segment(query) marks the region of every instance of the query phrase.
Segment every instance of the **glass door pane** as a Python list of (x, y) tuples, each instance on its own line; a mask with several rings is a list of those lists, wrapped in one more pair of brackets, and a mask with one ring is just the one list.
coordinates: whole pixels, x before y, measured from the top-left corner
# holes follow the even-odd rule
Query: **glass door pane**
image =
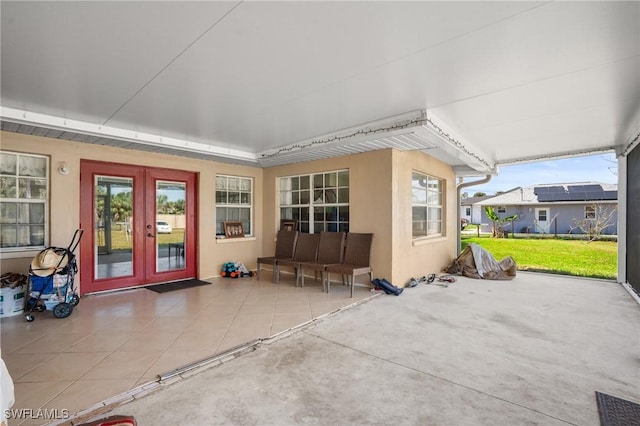
[(185, 245), (186, 237), (186, 184), (183, 182), (156, 180), (156, 218), (155, 222), (156, 232), (156, 272), (163, 272), (184, 269), (187, 252)]
[(94, 182), (94, 232), (95, 256), (94, 279), (100, 279), (129, 276), (133, 275), (133, 237), (134, 233), (133, 224), (133, 179), (120, 177), (97, 175)]

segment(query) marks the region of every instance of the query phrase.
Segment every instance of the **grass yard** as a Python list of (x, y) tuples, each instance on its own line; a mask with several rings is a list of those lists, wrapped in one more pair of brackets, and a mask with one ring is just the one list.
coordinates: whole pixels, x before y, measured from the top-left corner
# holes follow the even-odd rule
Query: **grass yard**
[(488, 236), (470, 236), (462, 235), (462, 250), (470, 243), (476, 243), (488, 251), (498, 260), (511, 255), (515, 260), (519, 270), (528, 270), (568, 275), (610, 279), (617, 279), (617, 242), (607, 241), (596, 241), (589, 243), (579, 240), (509, 238), (505, 239), (492, 238)]
[[(122, 230), (113, 230), (111, 233), (112, 250), (132, 250), (132, 243), (131, 236), (129, 236)], [(185, 230), (180, 228), (174, 228), (172, 234), (157, 234), (157, 243), (162, 246), (171, 243), (179, 243), (184, 241), (184, 234)], [(101, 242), (104, 241), (104, 236), (99, 233), (96, 233), (96, 240)]]

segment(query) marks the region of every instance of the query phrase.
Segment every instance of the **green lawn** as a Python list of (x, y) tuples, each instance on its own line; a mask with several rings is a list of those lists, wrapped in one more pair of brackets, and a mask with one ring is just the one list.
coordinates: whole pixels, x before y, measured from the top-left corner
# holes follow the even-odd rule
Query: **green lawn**
[[(112, 244), (112, 250), (128, 250), (132, 249), (132, 244), (131, 237), (126, 235), (125, 231), (119, 230), (114, 230), (111, 232)], [(171, 243), (178, 243), (184, 241), (184, 234), (185, 230), (180, 228), (174, 228), (172, 234), (157, 234), (157, 243), (162, 246)], [(99, 234), (95, 234), (98, 241), (103, 241), (103, 237)]]
[(488, 251), (498, 260), (511, 255), (516, 261), (519, 270), (529, 270), (560, 274), (609, 279), (617, 279), (617, 242), (607, 241), (596, 241), (588, 243), (580, 240), (544, 239), (501, 239), (484, 236), (479, 237), (462, 235), (462, 250), (470, 243), (476, 243)]
[[(516, 238), (500, 239), (482, 235), (478, 238), (475, 234), (462, 234), (462, 250), (470, 243), (475, 243), (486, 249), (498, 260), (511, 255), (516, 261), (519, 270), (530, 270), (569, 275), (609, 279), (615, 279), (617, 275), (617, 243), (612, 241), (596, 241), (588, 243), (586, 241), (548, 238), (541, 239), (527, 238)], [(184, 238), (184, 229), (174, 229), (172, 234), (158, 234), (158, 244), (163, 245), (174, 242), (182, 242)], [(131, 240), (127, 239), (125, 233), (114, 231), (112, 235), (112, 249), (131, 249)]]

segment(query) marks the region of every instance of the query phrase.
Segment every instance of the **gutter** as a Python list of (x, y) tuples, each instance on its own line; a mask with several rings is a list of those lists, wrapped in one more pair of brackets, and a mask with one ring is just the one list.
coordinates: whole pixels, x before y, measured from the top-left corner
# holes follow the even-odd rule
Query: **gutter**
[(493, 175), (487, 174), (484, 178), (476, 181), (466, 182), (460, 183), (457, 187), (457, 228), (457, 255), (459, 255), (461, 251), (461, 216), (460, 212), (461, 198), (461, 190), (464, 188), (481, 184), (486, 183), (490, 181)]

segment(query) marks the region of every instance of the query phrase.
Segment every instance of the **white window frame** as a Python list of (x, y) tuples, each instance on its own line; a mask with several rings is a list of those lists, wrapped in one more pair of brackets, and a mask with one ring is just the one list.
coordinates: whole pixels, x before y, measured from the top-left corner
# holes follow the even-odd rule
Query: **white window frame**
[[(279, 201), (278, 215), (281, 221), (286, 220), (295, 220), (307, 211), (307, 216), (299, 219), (297, 226), (299, 232), (318, 233), (324, 230), (348, 232), (350, 220), (350, 192), (349, 169), (340, 169), (307, 174), (278, 177)], [(322, 209), (323, 220), (316, 221), (315, 209)], [(336, 215), (328, 220), (326, 215), (329, 210), (335, 209)], [(336, 176), (334, 184), (327, 185), (327, 180), (332, 175)], [(326, 201), (330, 193), (336, 201)], [(308, 180), (308, 188), (302, 185), (303, 180)], [(298, 186), (293, 184), (298, 178)], [(286, 214), (283, 210), (289, 210)], [(293, 213), (298, 210), (297, 215)]]
[[(16, 222), (12, 223), (6, 222), (6, 216), (3, 212), (0, 226), (5, 227), (15, 226), (24, 228), (33, 226), (42, 227), (42, 244), (19, 245), (6, 247), (0, 247), (1, 253), (6, 253), (37, 250), (41, 250), (49, 245), (49, 222), (50, 200), (50, 158), (44, 155), (7, 151), (0, 150), (3, 155), (16, 155), (16, 170), (14, 174), (5, 173), (6, 171), (0, 169), (0, 178), (5, 178), (16, 179), (16, 197), (3, 197), (0, 192), (0, 202), (5, 208), (9, 205), (14, 204), (30, 205), (37, 204), (43, 204), (42, 222), (34, 223), (20, 223), (19, 213), (16, 210)], [(28, 157), (43, 159), (45, 163), (45, 176), (32, 176), (20, 174), (20, 159)], [(28, 198), (19, 196), (21, 189), (21, 182), (31, 180), (44, 180), (44, 197)], [(16, 242), (20, 239), (16, 236)]]
[(445, 202), (444, 198), (446, 181), (441, 178), (413, 170), (411, 179), (412, 199), (412, 239), (418, 239), (445, 236)]
[(505, 214), (507, 210), (506, 207), (507, 206), (499, 206), (496, 208), (496, 212), (499, 213)]
[(596, 207), (592, 205), (586, 205), (584, 208), (584, 218), (588, 220), (595, 220), (597, 215), (596, 211)]
[[(224, 229), (224, 222), (228, 221), (243, 222), (245, 237), (252, 237), (254, 234), (254, 181), (253, 177), (221, 174), (217, 174), (215, 184), (216, 230), (216, 238), (221, 239), (225, 238)], [(225, 214), (237, 209), (237, 215), (223, 218), (219, 209), (225, 209)], [(229, 202), (230, 194), (238, 193), (238, 201)], [(219, 201), (219, 193), (225, 193), (225, 197), (226, 202)], [(241, 217), (241, 210), (246, 210), (248, 213), (248, 217)], [(242, 186), (242, 182), (249, 183), (249, 190)], [(237, 188), (231, 186), (235, 179), (238, 184)]]

